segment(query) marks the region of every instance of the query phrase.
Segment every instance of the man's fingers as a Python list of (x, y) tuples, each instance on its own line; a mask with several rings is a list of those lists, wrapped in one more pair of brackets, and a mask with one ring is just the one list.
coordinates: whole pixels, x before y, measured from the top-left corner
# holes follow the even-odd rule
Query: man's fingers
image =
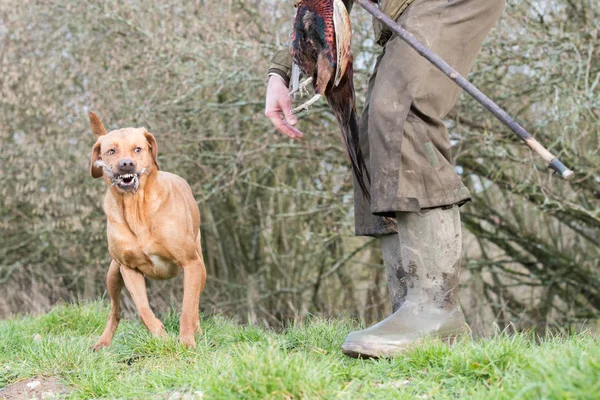
[(297, 122), (297, 117), (292, 114), (292, 100), (289, 94), (289, 90), (287, 84), (281, 77), (274, 75), (269, 78), (267, 89), (265, 105), (265, 114), (276, 128), (281, 133), (293, 139), (299, 138), (303, 137), (303, 133), (294, 127)]
[(297, 122), (297, 118), (292, 112), (292, 101), (290, 97), (289, 96), (283, 100), (281, 105), (282, 111), (288, 124), (291, 125), (295, 125)]
[(279, 132), (293, 139), (300, 138), (303, 136), (303, 133), (296, 128), (287, 123), (287, 121), (283, 118), (279, 112), (268, 112), (266, 114), (269, 119)]
[(288, 124), (283, 124), (283, 126), (280, 130), (282, 133), (291, 138), (301, 138), (303, 137), (303, 133), (295, 127)]

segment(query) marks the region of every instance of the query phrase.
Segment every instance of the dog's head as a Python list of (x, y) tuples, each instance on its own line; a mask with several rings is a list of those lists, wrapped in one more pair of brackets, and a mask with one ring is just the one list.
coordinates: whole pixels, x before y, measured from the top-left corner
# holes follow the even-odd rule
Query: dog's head
[(158, 149), (155, 138), (144, 128), (126, 128), (113, 131), (107, 133), (101, 121), (97, 115), (90, 111), (89, 115), (92, 132), (97, 140), (92, 149), (91, 162), (91, 174), (93, 178), (104, 177), (109, 186), (116, 186), (119, 191), (126, 192), (137, 192), (141, 177), (146, 174), (150, 175), (159, 169), (157, 158)]

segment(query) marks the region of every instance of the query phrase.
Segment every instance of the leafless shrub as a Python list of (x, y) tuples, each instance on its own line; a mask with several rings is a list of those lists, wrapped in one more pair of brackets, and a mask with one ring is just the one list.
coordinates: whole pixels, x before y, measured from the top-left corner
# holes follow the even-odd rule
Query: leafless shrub
[[(105, 186), (88, 175), (92, 138), (85, 115), (88, 108), (100, 113), (107, 127), (144, 126), (158, 138), (160, 167), (183, 176), (190, 183), (201, 207), (203, 243), (209, 278), (201, 306), (208, 312), (224, 312), (254, 322), (274, 325), (312, 313), (326, 315), (349, 314), (373, 321), (388, 312), (385, 278), (375, 241), (353, 238), (350, 174), (334, 119), (325, 107), (316, 107), (301, 123), (308, 136), (299, 143), (277, 137), (262, 112), (268, 57), (287, 40), (292, 2), (256, 1), (94, 1), (82, 3), (65, 1), (9, 0), (0, 3), (0, 274), (0, 316), (16, 312), (42, 311), (59, 300), (96, 298), (104, 292), (104, 274), (109, 263), (101, 201)], [(600, 70), (597, 43), (600, 8), (594, 0), (575, 3), (560, 0), (542, 11), (537, 4), (511, 4), (503, 21), (488, 40), (471, 78), (514, 114), (578, 172), (568, 185), (551, 176), (544, 166), (477, 105), (465, 97), (449, 119), (456, 145), (457, 163), (476, 197), (463, 213), (464, 224), (474, 235), (466, 243), (466, 262), (469, 278), (463, 303), (480, 332), (493, 320), (525, 326), (571, 322), (596, 317), (600, 308), (599, 255), (598, 107)], [(360, 100), (377, 49), (368, 39), (370, 22), (364, 13), (354, 12), (358, 95)], [(150, 284), (152, 304), (162, 311), (180, 300), (181, 281)]]

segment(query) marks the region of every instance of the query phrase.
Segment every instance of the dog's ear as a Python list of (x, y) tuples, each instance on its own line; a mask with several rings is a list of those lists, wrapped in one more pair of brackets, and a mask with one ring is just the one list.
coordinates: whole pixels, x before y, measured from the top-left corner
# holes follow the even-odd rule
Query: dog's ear
[(100, 154), (101, 146), (99, 140), (94, 146), (92, 150), (91, 159), (91, 174), (93, 178), (100, 178), (103, 174), (103, 168), (95, 165), (98, 160), (99, 162), (100, 158)]
[(102, 123), (98, 115), (91, 111), (89, 111), (90, 126), (95, 138), (97, 139), (102, 136), (107, 134), (107, 132)]
[(157, 170), (160, 170), (157, 157), (158, 153), (158, 147), (156, 141), (156, 140), (152, 134), (145, 130), (144, 135), (149, 145), (152, 155), (155, 166)]

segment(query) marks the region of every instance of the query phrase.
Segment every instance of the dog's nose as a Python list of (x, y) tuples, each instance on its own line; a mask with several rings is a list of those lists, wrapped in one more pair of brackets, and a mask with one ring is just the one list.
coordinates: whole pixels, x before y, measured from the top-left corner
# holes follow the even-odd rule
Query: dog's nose
[(136, 162), (130, 159), (124, 159), (119, 161), (118, 168), (120, 172), (134, 172), (136, 168)]

